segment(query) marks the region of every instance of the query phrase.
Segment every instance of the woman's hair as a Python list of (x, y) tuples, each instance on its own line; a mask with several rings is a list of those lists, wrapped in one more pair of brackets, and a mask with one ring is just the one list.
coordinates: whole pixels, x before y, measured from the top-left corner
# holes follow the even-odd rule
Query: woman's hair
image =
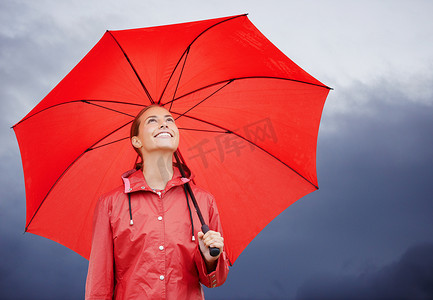
[[(149, 109), (153, 107), (161, 107), (160, 105), (156, 104), (151, 104), (151, 105), (144, 107), (136, 116), (133, 121), (131, 125), (130, 132), (130, 139), (132, 139), (132, 137), (137, 136), (139, 133), (140, 121), (140, 117)], [(143, 160), (140, 150), (137, 148), (133, 147), (134, 149), (140, 157)], [(137, 170), (141, 168), (142, 168), (142, 162), (140, 162), (136, 164), (136, 168)]]

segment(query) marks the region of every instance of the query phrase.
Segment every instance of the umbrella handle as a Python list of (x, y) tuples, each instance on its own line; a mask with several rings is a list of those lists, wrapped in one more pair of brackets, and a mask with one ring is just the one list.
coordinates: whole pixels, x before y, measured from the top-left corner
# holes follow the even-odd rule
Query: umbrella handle
[[(220, 253), (220, 249), (215, 247), (210, 247), (209, 250), (211, 256), (214, 257), (218, 256)], [(203, 224), (201, 228), (203, 233), (204, 233), (204, 234), (210, 230), (207, 224)]]

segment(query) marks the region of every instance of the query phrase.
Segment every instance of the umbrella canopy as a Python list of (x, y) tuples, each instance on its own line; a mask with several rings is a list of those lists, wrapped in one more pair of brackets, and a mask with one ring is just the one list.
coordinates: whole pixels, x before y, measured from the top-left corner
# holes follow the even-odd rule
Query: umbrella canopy
[(25, 179), (27, 208), (26, 217), (26, 231), (57, 241), (88, 259), (90, 252), (93, 211), (99, 196), (121, 184), (120, 174), (133, 167), (138, 157), (129, 142), (129, 129), (134, 116), (144, 107), (156, 102), (171, 111), (181, 132), (180, 153), (184, 161), (195, 175), (195, 183), (210, 191), (216, 199), (224, 232), (226, 250), (232, 264), (257, 234), (274, 218), (295, 201), (318, 188), (316, 173), (316, 144), (322, 110), (329, 88), (308, 74), (288, 58), (258, 31), (245, 15), (171, 25), (129, 30), (107, 31), (96, 45), (79, 63), (35, 108), (13, 127), (20, 147)]

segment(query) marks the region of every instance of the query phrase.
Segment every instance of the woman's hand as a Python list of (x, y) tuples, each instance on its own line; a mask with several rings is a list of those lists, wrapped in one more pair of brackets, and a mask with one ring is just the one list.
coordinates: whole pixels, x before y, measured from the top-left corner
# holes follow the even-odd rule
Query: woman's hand
[[(219, 232), (210, 230), (205, 234), (202, 232), (198, 232), (197, 238), (198, 236), (200, 250), (205, 260), (207, 268), (208, 273), (214, 271), (216, 267), (217, 261), (223, 250), (224, 244), (224, 239)], [(219, 255), (214, 257), (210, 255), (209, 248), (213, 247), (221, 249)]]

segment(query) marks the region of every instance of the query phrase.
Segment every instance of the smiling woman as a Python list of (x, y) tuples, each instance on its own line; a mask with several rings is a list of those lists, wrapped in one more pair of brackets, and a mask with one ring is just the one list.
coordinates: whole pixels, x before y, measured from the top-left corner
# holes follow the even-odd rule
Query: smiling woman
[(131, 143), (141, 157), (143, 162), (145, 161), (150, 162), (155, 160), (154, 156), (167, 158), (168, 163), (171, 164), (172, 155), (179, 145), (179, 131), (171, 114), (164, 108), (156, 105), (155, 105), (147, 107), (140, 112), (139, 116), (131, 129)]
[[(183, 185), (191, 179), (182, 177), (178, 169), (173, 166), (173, 154), (177, 149), (179, 142), (179, 131), (171, 114), (164, 107), (152, 105), (143, 109), (137, 116), (131, 126), (131, 144), (143, 160), (140, 168), (129, 171), (122, 176), (125, 185), (104, 195), (99, 199), (95, 212), (92, 244), (86, 288), (86, 299), (113, 299), (135, 299), (204, 299), (200, 282), (208, 287), (215, 287), (224, 283), (228, 273), (228, 260), (224, 250), (224, 244), (218, 212), (213, 196), (196, 186), (192, 186), (203, 215), (211, 230), (204, 234), (194, 229), (194, 221), (198, 223), (197, 216), (192, 217)], [(209, 254), (209, 247), (220, 248), (220, 254), (214, 257)]]
[(152, 188), (161, 190), (164, 189), (168, 181), (172, 178), (173, 174), (172, 160), (174, 151), (175, 152), (179, 144), (179, 131), (171, 114), (164, 108), (157, 105), (152, 105), (144, 109), (139, 115), (133, 125), (135, 128), (131, 130), (131, 143), (138, 153), (142, 160), (142, 167), (146, 181)]

